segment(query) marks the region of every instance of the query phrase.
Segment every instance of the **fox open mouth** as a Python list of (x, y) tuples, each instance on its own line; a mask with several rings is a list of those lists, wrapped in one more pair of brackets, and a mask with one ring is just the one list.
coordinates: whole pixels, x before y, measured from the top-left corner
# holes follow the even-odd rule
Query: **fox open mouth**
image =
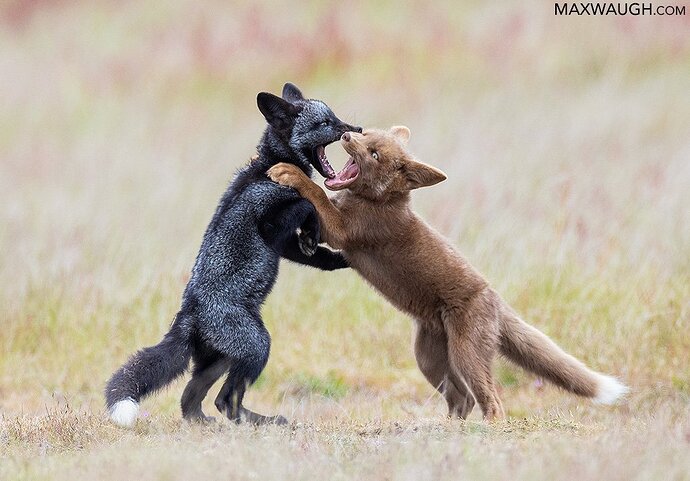
[(317, 159), (323, 170), (322, 174), (327, 178), (331, 179), (336, 177), (336, 172), (328, 161), (325, 150), (326, 145), (319, 145), (314, 149), (313, 156)]
[(356, 180), (360, 172), (359, 165), (355, 162), (353, 157), (350, 157), (348, 161), (340, 172), (339, 172), (332, 177), (326, 179), (324, 183), (327, 188), (334, 191), (345, 189)]

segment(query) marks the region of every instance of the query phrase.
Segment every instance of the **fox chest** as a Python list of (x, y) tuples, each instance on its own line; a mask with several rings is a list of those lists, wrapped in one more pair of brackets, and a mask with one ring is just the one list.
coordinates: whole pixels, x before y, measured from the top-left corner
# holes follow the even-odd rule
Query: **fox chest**
[(437, 287), (433, 278), (433, 270), (422, 269), (417, 265), (410, 264), (404, 256), (383, 254), (376, 252), (365, 252), (361, 251), (351, 252), (346, 251), (345, 254), (351, 266), (366, 280), (395, 306), (399, 309), (417, 318), (429, 318), (439, 311), (441, 304)]

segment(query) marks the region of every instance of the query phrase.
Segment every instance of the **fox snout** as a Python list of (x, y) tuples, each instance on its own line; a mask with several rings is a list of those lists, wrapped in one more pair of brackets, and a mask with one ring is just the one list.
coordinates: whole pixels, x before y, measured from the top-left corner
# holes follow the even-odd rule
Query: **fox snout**
[(360, 144), (361, 133), (355, 131), (343, 133), (340, 138), (341, 144), (346, 151), (352, 155)]
[(362, 129), (361, 127), (357, 127), (352, 130), (344, 133), (343, 133), (340, 139), (345, 142), (356, 141), (362, 136), (354, 135), (352, 134), (360, 134), (362, 133)]
[(355, 132), (360, 133), (363, 131), (362, 127), (349, 125), (350, 124), (343, 124), (340, 129), (340, 130), (343, 134), (344, 135), (348, 133), (349, 132)]
[(366, 150), (362, 142), (364, 138), (361, 133), (354, 131), (352, 132), (346, 132), (342, 134), (340, 138), (340, 142), (342, 147), (349, 155), (354, 157), (359, 158), (364, 156), (364, 151)]

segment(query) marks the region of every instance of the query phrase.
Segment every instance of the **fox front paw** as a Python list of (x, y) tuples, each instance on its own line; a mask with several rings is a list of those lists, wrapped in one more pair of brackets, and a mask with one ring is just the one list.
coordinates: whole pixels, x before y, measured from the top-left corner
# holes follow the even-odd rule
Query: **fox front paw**
[(307, 231), (301, 228), (298, 234), (298, 245), (302, 253), (307, 256), (312, 256), (316, 251), (318, 246), (318, 242), (313, 233)]
[(282, 185), (295, 188), (302, 184), (305, 180), (309, 180), (303, 172), (299, 168), (294, 165), (286, 163), (278, 163), (272, 167), (267, 171), (267, 175), (274, 181)]

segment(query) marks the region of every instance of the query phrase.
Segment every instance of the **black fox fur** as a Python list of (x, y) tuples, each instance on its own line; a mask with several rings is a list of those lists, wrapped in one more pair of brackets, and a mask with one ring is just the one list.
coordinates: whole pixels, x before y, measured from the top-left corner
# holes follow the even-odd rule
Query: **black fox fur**
[(254, 423), (285, 422), (283, 416), (263, 417), (241, 406), (245, 389), (257, 379), (267, 362), (271, 340), (260, 316), (260, 308), (275, 283), (280, 257), (325, 270), (345, 268), (348, 264), (340, 254), (319, 245), (319, 225), (314, 207), (294, 190), (271, 182), (265, 172), (277, 162), (290, 162), (311, 176), (313, 166), (321, 175), (331, 177), (335, 174), (325, 156), (324, 147), (337, 140), (347, 131), (361, 132), (361, 128), (344, 123), (321, 101), (304, 98), (298, 88), (289, 83), (283, 87), (282, 98), (263, 92), (257, 95), (258, 107), (269, 123), (257, 148), (258, 156), (238, 172), (224, 194), (206, 231), (178, 312), (169, 331), (159, 344), (139, 350), (109, 379), (105, 392), (106, 401), (112, 421), (127, 427), (135, 422), (139, 400), (166, 385), (185, 372), (190, 360), (194, 360), (193, 374), (182, 395), (181, 404), (183, 418), (205, 420), (201, 404), (210, 388), (221, 375), (228, 374), (215, 402), (217, 409), (233, 421), (247, 420)]

